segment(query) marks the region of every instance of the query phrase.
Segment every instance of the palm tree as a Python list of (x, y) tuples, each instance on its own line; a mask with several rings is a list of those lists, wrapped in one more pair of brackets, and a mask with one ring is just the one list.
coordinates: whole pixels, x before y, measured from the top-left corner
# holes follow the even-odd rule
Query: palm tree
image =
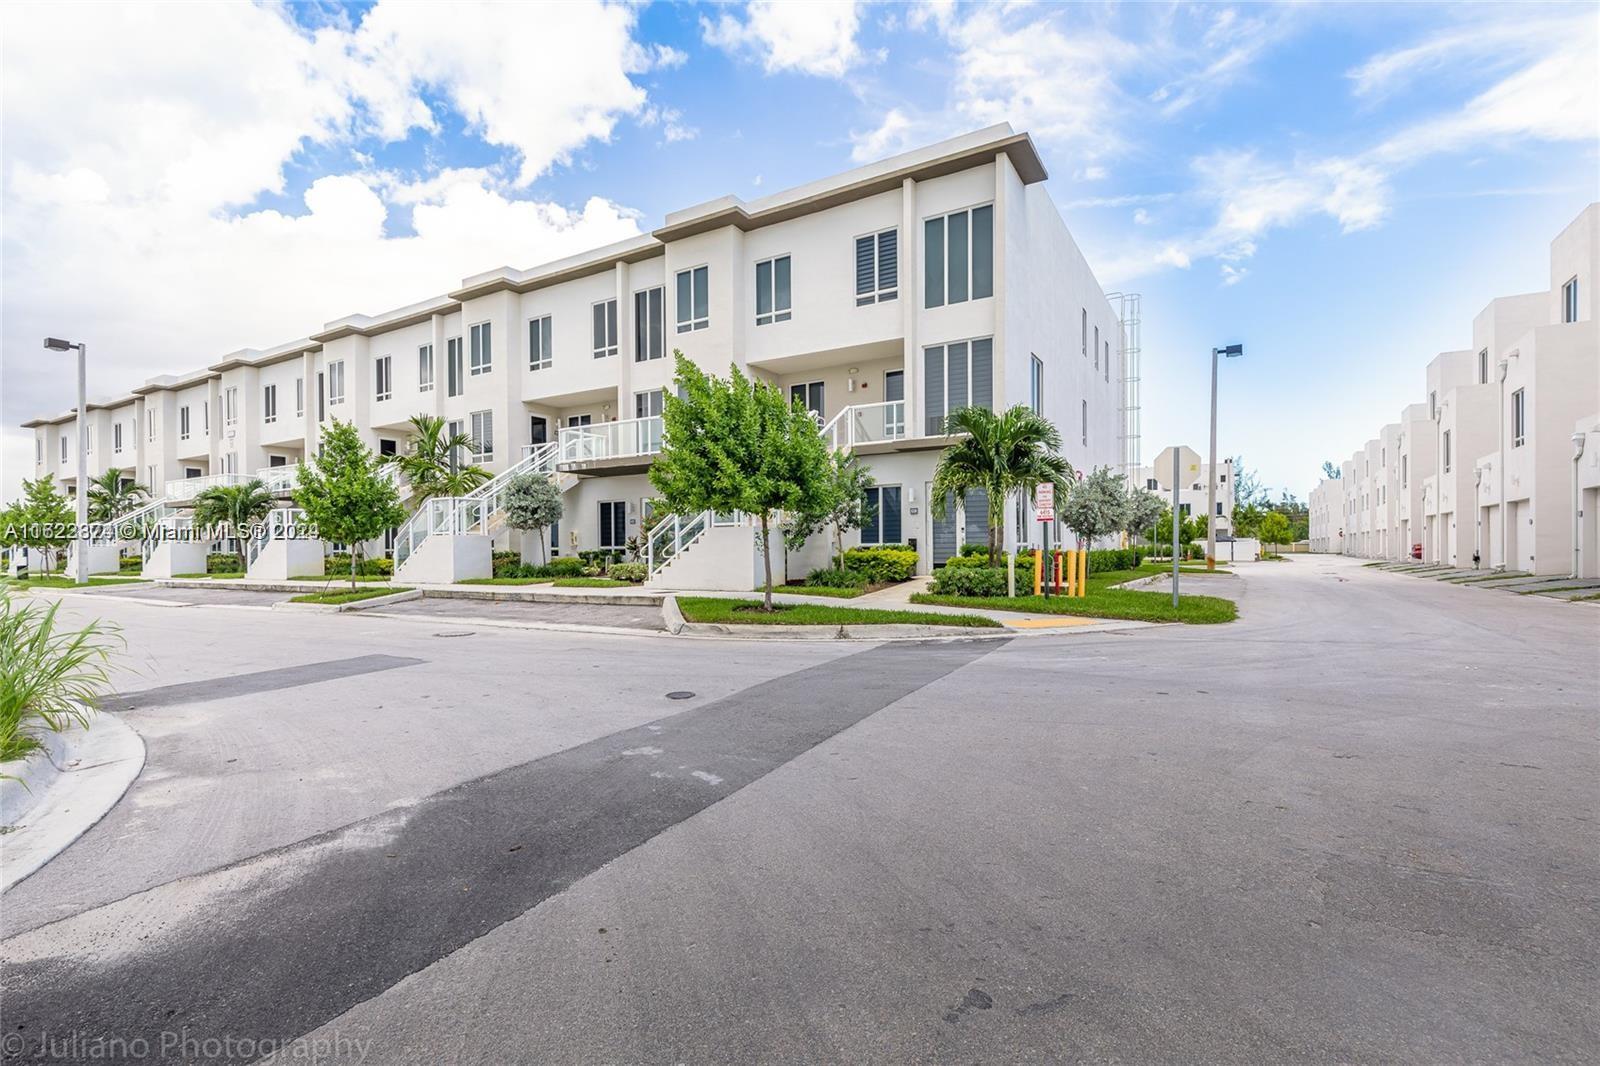
[(452, 457), (472, 450), (473, 441), (468, 433), (448, 435), (444, 418), (418, 413), (409, 420), (413, 429), (407, 452), (386, 457), (385, 462), (397, 466), (410, 484), (414, 500), (419, 504), (434, 496), (452, 497), (465, 495), (491, 479), (489, 472), (480, 466), (457, 463), (452, 469)]
[(195, 498), (193, 506), (193, 521), (199, 527), (227, 527), (235, 541), (240, 573), (247, 569), (244, 540), (249, 526), (265, 518), (273, 508), (275, 499), (260, 479), (252, 479), (244, 484), (216, 486), (206, 489)]
[(978, 407), (964, 407), (949, 414), (944, 431), (949, 435), (965, 434), (964, 438), (944, 451), (934, 472), (930, 505), (936, 517), (945, 518), (951, 496), (960, 496), (973, 489), (984, 489), (988, 499), (988, 558), (991, 566), (998, 565), (1004, 522), (1004, 501), (1016, 490), (1031, 495), (1038, 483), (1050, 481), (1064, 499), (1073, 468), (1060, 454), (1062, 439), (1052, 423), (1026, 406), (1019, 404), (1000, 414)]
[(141, 505), (150, 494), (148, 488), (131, 482), (124, 484), (120, 471), (108, 468), (103, 474), (90, 480), (88, 485), (89, 501), (89, 517), (92, 522), (109, 523)]

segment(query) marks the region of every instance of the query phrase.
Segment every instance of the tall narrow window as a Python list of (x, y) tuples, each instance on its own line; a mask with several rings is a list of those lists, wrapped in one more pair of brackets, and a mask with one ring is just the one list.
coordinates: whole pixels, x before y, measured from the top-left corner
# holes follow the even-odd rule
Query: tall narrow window
[(1451, 431), (1445, 430), (1442, 435), (1443, 467), (1443, 471), (1447, 473), (1451, 472), (1452, 467), (1451, 456)]
[(147, 441), (154, 441), (154, 412), (147, 409), (145, 415), (145, 419), (147, 434)]
[(598, 541), (600, 548), (622, 548), (627, 542), (627, 501), (600, 501), (599, 506)]
[(860, 306), (897, 299), (898, 292), (898, 230), (890, 229), (874, 234), (869, 234), (855, 238), (856, 304)]
[(618, 351), (618, 305), (615, 299), (593, 303), (592, 308), (592, 325), (593, 357), (598, 359), (616, 355)]
[(1030, 408), (1037, 414), (1043, 414), (1044, 406), (1044, 363), (1035, 355), (1030, 355)]
[(1094, 328), (1094, 368), (1099, 370), (1100, 362), (1100, 330), (1098, 324)]
[(1511, 399), (1512, 407), (1513, 447), (1522, 447), (1525, 443), (1526, 434), (1525, 407), (1525, 394), (1524, 389), (1520, 388), (1513, 392)]
[(113, 449), (114, 453), (120, 453), (123, 448), (123, 425), (120, 421), (113, 424)]
[(477, 463), (486, 463), (494, 461), (493, 414), (491, 410), (471, 412), (471, 433), (473, 460)]
[(924, 348), (924, 375), (926, 434), (943, 435), (948, 415), (967, 406), (992, 409), (992, 369), (993, 341), (991, 337)]
[(374, 360), (375, 401), (384, 401), (392, 398), (393, 391), (392, 372), (392, 356), (386, 355)]
[(791, 318), (791, 261), (788, 255), (758, 262), (755, 267), (756, 301), (756, 325), (763, 325), (786, 321)]
[(1478, 380), (1481, 385), (1489, 382), (1488, 370), (1489, 362), (1488, 355), (1488, 348), (1480, 350), (1478, 357)]
[(1562, 286), (1562, 323), (1576, 323), (1579, 319), (1578, 292), (1578, 278), (1574, 277)]
[(709, 324), (709, 278), (708, 267), (702, 266), (678, 272), (676, 276), (676, 312), (677, 332), (682, 333), (707, 328)]
[(42, 437), (36, 437), (36, 463), (43, 463), (44, 446)]
[(238, 392), (237, 387), (230, 387), (224, 391), (224, 404), (225, 426), (232, 427), (237, 423), (239, 415), (238, 402)]
[(202, 401), (202, 433), (209, 435), (209, 399)]
[(1082, 445), (1086, 447), (1088, 442), (1088, 424), (1087, 399), (1081, 400), (1081, 439)]
[(925, 282), (925, 306), (930, 308), (993, 296), (993, 206), (987, 205), (924, 220)]
[(1436, 420), (1438, 412), (1437, 403), (1437, 395), (1436, 391), (1430, 391), (1429, 396), (1429, 420)]
[(482, 322), (470, 326), (470, 347), (469, 370), (472, 377), (492, 372), (492, 322)]
[(1081, 354), (1086, 358), (1088, 354), (1088, 321), (1086, 308), (1081, 309)]
[(419, 345), (418, 352), (418, 392), (428, 392), (433, 390), (435, 377), (434, 368), (434, 355), (433, 344)]
[(269, 424), (277, 422), (277, 384), (270, 384), (263, 387), (263, 421)]
[(664, 358), (664, 287), (659, 286), (634, 293), (634, 358), (637, 362)]
[(446, 344), (447, 396), (456, 397), (461, 395), (464, 388), (465, 372), (463, 348), (463, 339), (460, 337), (448, 338)]
[(179, 431), (178, 436), (180, 440), (188, 440), (190, 436), (191, 425), (190, 408), (186, 405), (179, 408)]
[(304, 417), (304, 412), (305, 390), (303, 377), (298, 377), (295, 382), (295, 413), (296, 417)]
[(548, 315), (529, 320), (529, 370), (547, 369), (553, 365), (552, 317)]
[(341, 404), (345, 401), (345, 366), (342, 359), (329, 364), (327, 368), (327, 390), (328, 402), (329, 406)]
[(1109, 339), (1104, 344), (1103, 381), (1109, 383), (1109, 372), (1111, 365), (1111, 357), (1109, 347)]
[(875, 486), (866, 490), (864, 494), (860, 543), (865, 544), (900, 544), (902, 535), (901, 492), (900, 486)]

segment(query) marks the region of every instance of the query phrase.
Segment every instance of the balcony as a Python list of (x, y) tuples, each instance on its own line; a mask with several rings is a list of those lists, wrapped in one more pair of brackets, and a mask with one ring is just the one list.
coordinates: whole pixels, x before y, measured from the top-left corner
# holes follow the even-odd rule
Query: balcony
[(631, 468), (647, 466), (650, 458), (662, 450), (663, 420), (659, 415), (643, 418), (562, 428), (559, 434), (557, 463), (562, 466), (577, 465), (589, 468), (602, 467), (609, 472), (629, 472)]
[(847, 406), (822, 426), (822, 434), (834, 450), (855, 451), (863, 446), (877, 444), (891, 444), (904, 440), (907, 435), (905, 400), (897, 400), (871, 404)]

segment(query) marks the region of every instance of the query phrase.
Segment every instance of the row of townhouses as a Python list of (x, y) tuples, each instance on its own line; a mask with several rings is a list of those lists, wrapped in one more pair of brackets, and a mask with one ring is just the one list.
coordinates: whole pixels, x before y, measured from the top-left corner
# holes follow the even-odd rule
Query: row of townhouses
[(1379, 559), (1415, 558), (1463, 568), (1474, 566), (1549, 575), (1600, 576), (1600, 322), (1595, 285), (1600, 278), (1600, 205), (1591, 204), (1551, 242), (1549, 290), (1495, 299), (1472, 321), (1472, 348), (1441, 353), (1427, 365), (1423, 400), (1409, 405), (1341, 465), (1341, 477), (1322, 481), (1310, 498), (1311, 550)]
[[(400, 573), (414, 580), (448, 580), (487, 573), (490, 547), (532, 549), (502, 524), (496, 493), (509, 475), (531, 470), (554, 477), (564, 493), (565, 516), (548, 545), (557, 553), (624, 547), (652, 511), (648, 465), (661, 446), (661, 413), (676, 350), (718, 375), (733, 365), (809, 407), (835, 447), (860, 453), (878, 483), (871, 496), (875, 518), (852, 541), (915, 544), (925, 572), (983, 533), (989, 502), (976, 493), (936, 516), (927, 495), (948, 412), (964, 406), (1030, 405), (1058, 425), (1075, 468), (1137, 466), (1136, 374), (1129, 374), (1122, 322), (1128, 298), (1107, 299), (1045, 190), (1046, 171), (1029, 136), (1001, 124), (751, 202), (728, 196), (670, 214), (655, 232), (531, 269), (501, 268), (467, 278), (455, 291), (383, 313), (344, 317), (307, 336), (268, 348), (235, 351), (196, 370), (152, 379), (123, 396), (88, 405), (89, 477), (113, 468), (151, 488), (157, 523), (182, 523), (185, 503), (206, 486), (262, 476), (285, 493), (332, 419), (352, 422), (376, 452), (404, 452), (416, 413), (439, 417), (474, 441), (471, 459), (497, 476), (487, 487), (459, 500), (430, 501), (389, 541)], [(681, 516), (657, 526), (651, 549), (652, 581), (669, 587), (753, 587), (754, 532), (739, 516)], [(76, 411), (24, 423), (35, 432), (35, 470), (77, 491)], [(1004, 500), (1008, 537), (1025, 544), (1040, 539), (1030, 507)], [(147, 542), (154, 572), (192, 565)], [(796, 577), (824, 557), (818, 551), (783, 560)]]

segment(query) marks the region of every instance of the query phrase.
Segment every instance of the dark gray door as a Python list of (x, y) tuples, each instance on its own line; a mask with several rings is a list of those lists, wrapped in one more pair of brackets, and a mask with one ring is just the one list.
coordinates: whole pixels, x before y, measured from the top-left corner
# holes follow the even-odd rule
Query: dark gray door
[(965, 515), (964, 524), (964, 543), (988, 544), (988, 499), (985, 489), (970, 489), (965, 494), (963, 502)]
[[(931, 540), (932, 562), (935, 566), (942, 564), (957, 553), (956, 532), (957, 513), (954, 498), (950, 496), (947, 500), (944, 518), (939, 518), (930, 504)], [(924, 497), (931, 500), (931, 491)]]

